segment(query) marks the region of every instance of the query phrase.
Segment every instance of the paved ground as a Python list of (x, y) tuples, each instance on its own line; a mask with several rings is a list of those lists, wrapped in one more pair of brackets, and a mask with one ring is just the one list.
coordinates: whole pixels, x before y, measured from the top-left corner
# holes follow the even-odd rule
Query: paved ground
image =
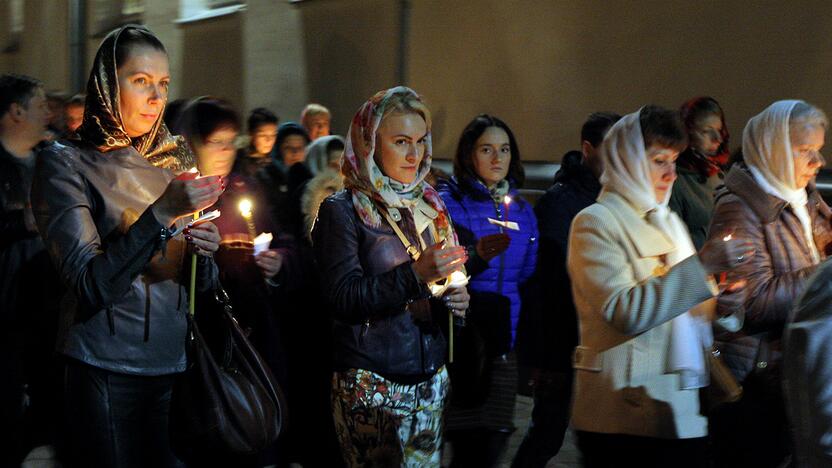
[[(531, 397), (518, 395), (515, 414), (515, 425), (517, 429), (512, 435), (509, 441), (508, 447), (497, 468), (510, 468), (511, 462), (524, 436), (528, 426), (533, 405), (533, 401)], [(548, 462), (547, 468), (582, 468), (579, 453), (574, 443), (574, 438), (571, 431), (567, 433), (562, 449), (557, 456)], [(447, 466), (450, 461), (446, 450), (443, 466)]]

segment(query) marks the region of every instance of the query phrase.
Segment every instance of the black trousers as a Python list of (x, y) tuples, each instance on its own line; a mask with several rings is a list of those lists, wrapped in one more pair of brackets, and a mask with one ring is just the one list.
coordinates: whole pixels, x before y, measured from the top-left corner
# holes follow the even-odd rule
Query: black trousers
[(65, 422), (63, 455), (69, 467), (184, 467), (183, 463), (177, 459), (171, 450), (168, 434), (168, 417), (174, 376), (138, 376), (115, 373), (69, 359), (65, 370)]
[(632, 467), (655, 468), (673, 467), (678, 468), (705, 468), (709, 466), (708, 446), (707, 437), (687, 439), (664, 439), (618, 434), (611, 434), (577, 431), (576, 434), (578, 447), (582, 455), (585, 468), (628, 468)]
[(530, 425), (512, 463), (512, 468), (542, 468), (546, 466), (549, 460), (557, 455), (561, 448), (570, 419), (573, 376), (572, 372), (543, 371), (537, 379), (533, 388), (534, 404)]
[(747, 467), (762, 468), (782, 466), (792, 452), (792, 443), (782, 390), (779, 372), (751, 373), (743, 383), (743, 396), (738, 402), (726, 404), (716, 409), (709, 417), (709, 430), (715, 457), (715, 466), (721, 468), (740, 468)]

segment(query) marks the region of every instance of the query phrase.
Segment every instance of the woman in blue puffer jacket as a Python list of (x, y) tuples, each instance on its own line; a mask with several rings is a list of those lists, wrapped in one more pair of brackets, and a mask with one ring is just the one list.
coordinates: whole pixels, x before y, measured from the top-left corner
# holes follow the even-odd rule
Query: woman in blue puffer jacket
[[(469, 289), (473, 297), (477, 292), (496, 293), (507, 297), (511, 302), (510, 319), (511, 342), (504, 349), (513, 350), (521, 306), (520, 286), (531, 277), (536, 265), (538, 228), (533, 209), (516, 191), (525, 179), (517, 143), (511, 130), (501, 119), (488, 115), (480, 115), (470, 122), (462, 133), (454, 160), (454, 177), (439, 186), (439, 192), (446, 205), (461, 245), (468, 247), (469, 257), (466, 267), (471, 278)], [(494, 358), (491, 364), (490, 388), (484, 406), (464, 409), (451, 405), (447, 415), (448, 440), (452, 441), (454, 466), (464, 461), (469, 466), (493, 466), (497, 461), (512, 430), (517, 377), (517, 368), (514, 353), (510, 351)], [(516, 222), (519, 231), (490, 223), (489, 218), (499, 221)]]

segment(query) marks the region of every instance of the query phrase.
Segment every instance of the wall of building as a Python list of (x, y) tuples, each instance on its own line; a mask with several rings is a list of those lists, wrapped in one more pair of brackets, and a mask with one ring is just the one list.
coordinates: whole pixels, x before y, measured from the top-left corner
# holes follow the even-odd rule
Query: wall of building
[[(596, 110), (630, 112), (649, 102), (674, 107), (691, 96), (709, 94), (720, 100), (726, 110), (734, 146), (738, 145), (744, 122), (775, 99), (799, 96), (832, 112), (832, 90), (827, 81), (832, 72), (832, 4), (824, 0), (732, 2), (671, 0), (615, 1), (591, 0), (411, 0), (406, 46), (406, 83), (424, 94), (434, 114), (436, 155), (451, 157), (461, 128), (475, 115), (484, 111), (504, 118), (516, 132), (525, 159), (557, 161), (566, 150), (578, 147), (578, 131), (585, 116)], [(244, 12), (196, 23), (176, 24), (178, 1), (147, 0), (143, 19), (162, 39), (170, 53), (173, 79), (172, 97), (212, 94), (228, 97), (245, 113), (261, 104), (275, 109), (283, 120), (297, 119), (305, 102), (318, 101), (333, 109), (335, 130), (344, 133), (355, 110), (375, 91), (398, 83), (401, 0), (309, 0), (293, 3), (283, 0), (251, 0)], [(42, 77), (51, 89), (68, 86), (68, 68), (66, 0), (32, 0), (26, 2), (26, 32), (18, 52), (0, 54), (0, 72), (15, 71)], [(101, 37), (89, 38), (90, 60)], [(0, 41), (7, 33), (0, 25)], [(9, 0), (0, 0), (1, 10)]]

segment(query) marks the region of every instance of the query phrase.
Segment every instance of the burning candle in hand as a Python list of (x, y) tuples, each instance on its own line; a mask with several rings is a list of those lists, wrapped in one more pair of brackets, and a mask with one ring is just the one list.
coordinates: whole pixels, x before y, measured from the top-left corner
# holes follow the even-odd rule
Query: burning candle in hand
[(252, 241), (252, 243), (257, 236), (252, 216), (253, 216), (252, 210), (253, 206), (252, 202), (249, 199), (245, 198), (239, 202), (238, 207), (240, 212), (244, 219), (246, 223), (248, 232)]
[(509, 195), (505, 195), (503, 199), (504, 209), (504, 220), (508, 220), (509, 209), (512, 199)]

